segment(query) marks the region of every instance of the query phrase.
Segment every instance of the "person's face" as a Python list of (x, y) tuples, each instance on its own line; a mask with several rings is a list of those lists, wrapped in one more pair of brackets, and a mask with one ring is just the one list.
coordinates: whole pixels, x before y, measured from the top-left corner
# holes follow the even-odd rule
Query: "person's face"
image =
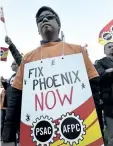
[(59, 29), (60, 29), (56, 20), (56, 16), (51, 12), (46, 10), (47, 11), (44, 11), (42, 12), (37, 20), (38, 30), (41, 35), (42, 36), (43, 36), (48, 33), (59, 33)]
[(105, 46), (105, 50), (104, 52), (107, 56), (110, 55), (108, 56), (113, 56), (113, 43), (111, 43), (113, 42), (109, 43)]
[(17, 72), (18, 68), (18, 66), (15, 61), (14, 61), (11, 66), (12, 70), (13, 71)]

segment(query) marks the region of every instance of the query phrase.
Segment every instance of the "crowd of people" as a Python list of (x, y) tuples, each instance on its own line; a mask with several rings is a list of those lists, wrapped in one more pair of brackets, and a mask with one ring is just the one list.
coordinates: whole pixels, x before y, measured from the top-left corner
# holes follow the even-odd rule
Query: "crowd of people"
[[(15, 72), (8, 81), (2, 77), (1, 78), (2, 85), (3, 89), (1, 95), (1, 132), (2, 138), (1, 138), (3, 146), (13, 146), (18, 143), (16, 134), (19, 136), (20, 122), (21, 108), (21, 104), (22, 94), (23, 86), (22, 88), (23, 80), (24, 64), (30, 62), (50, 57), (58, 56), (62, 55), (62, 46), (65, 46), (64, 55), (78, 53), (82, 52), (87, 72), (92, 92), (97, 112), (98, 117), (103, 138), (105, 146), (113, 146), (113, 44), (111, 41), (105, 45), (103, 49), (106, 56), (99, 60), (95, 61), (95, 65), (90, 61), (87, 50), (83, 47), (76, 45), (72, 45), (67, 43), (63, 41), (59, 38), (59, 34), (61, 26), (60, 18), (54, 10), (48, 7), (41, 7), (38, 11), (36, 15), (36, 21), (38, 28), (39, 33), (42, 37), (41, 46), (37, 49), (34, 50), (27, 54), (23, 57), (17, 49), (16, 47), (8, 36), (6, 36), (5, 41), (9, 46), (9, 49), (12, 54), (14, 61), (11, 66), (12, 70)], [(75, 62), (73, 65), (77, 63)]]

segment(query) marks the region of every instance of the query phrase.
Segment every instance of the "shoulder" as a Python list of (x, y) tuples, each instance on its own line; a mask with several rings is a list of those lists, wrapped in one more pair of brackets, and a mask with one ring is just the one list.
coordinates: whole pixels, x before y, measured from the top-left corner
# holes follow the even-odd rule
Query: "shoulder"
[(38, 52), (40, 48), (40, 47), (37, 48), (31, 51), (24, 55), (23, 59), (24, 63), (26, 63), (32, 60), (34, 57)]
[(97, 64), (101, 64), (108, 59), (106, 58), (108, 57), (105, 57), (97, 61)]
[(77, 53), (79, 53), (83, 51), (85, 49), (80, 45), (73, 44), (67, 43), (65, 44)]

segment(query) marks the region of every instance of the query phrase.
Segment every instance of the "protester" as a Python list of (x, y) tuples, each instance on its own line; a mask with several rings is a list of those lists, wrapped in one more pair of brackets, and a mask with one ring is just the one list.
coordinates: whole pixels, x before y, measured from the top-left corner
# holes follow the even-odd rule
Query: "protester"
[(95, 67), (97, 65), (98, 61), (97, 59), (95, 62)]
[(2, 96), (2, 100), (1, 113), (1, 122), (2, 120), (1, 127), (1, 134), (2, 132), (2, 131), (5, 119), (6, 114), (6, 110), (8, 103), (9, 98), (11, 93), (11, 89), (12, 87), (11, 86), (16, 75), (17, 69), (18, 71), (18, 66), (14, 60), (11, 66), (12, 67), (12, 71), (16, 72), (11, 76), (9, 80), (7, 80), (2, 77), (1, 76), (1, 81), (3, 86), (3, 90), (1, 96)]
[[(11, 98), (11, 95), (10, 97), (12, 88), (11, 86), (16, 75), (18, 68), (19, 64), (20, 65), (22, 58), (22, 56), (16, 48), (16, 46), (12, 43), (11, 39), (7, 36), (5, 38), (5, 42), (9, 45), (9, 49), (12, 55), (15, 60), (13, 62), (11, 66), (12, 71), (16, 72), (10, 77), (10, 79), (8, 81), (6, 80), (2, 77), (2, 84), (5, 90), (5, 97), (4, 95), (5, 101), (4, 99), (5, 103), (6, 108), (8, 105), (9, 98)], [(1, 110), (4, 111), (2, 115), (2, 128), (3, 130), (5, 116), (6, 116), (5, 110)], [(16, 133), (15, 135), (15, 142), (16, 140)], [(18, 129), (19, 131), (19, 128)]]
[[(101, 92), (100, 93), (100, 113), (99, 114), (100, 126), (103, 138), (104, 138), (104, 122), (103, 109), (103, 100)], [(97, 67), (98, 60), (96, 60), (94, 65), (96, 69), (97, 70), (98, 70)], [(99, 89), (100, 91), (100, 87), (99, 85)], [(100, 85), (100, 82), (99, 83)]]
[(97, 61), (96, 66), (96, 68), (98, 72), (100, 75), (100, 86), (102, 98), (104, 103), (103, 102), (104, 110), (104, 114), (107, 126), (108, 142), (107, 146), (113, 146), (113, 43), (109, 42), (111, 43), (106, 44), (104, 47), (104, 52), (106, 56), (106, 57), (103, 58)]
[[(73, 54), (82, 53), (84, 58), (85, 64), (87, 70), (88, 76), (90, 82), (93, 95), (95, 103), (97, 109), (97, 113), (99, 113), (99, 88), (98, 84), (99, 80), (98, 74), (85, 51), (81, 46), (69, 44), (61, 41), (59, 38), (59, 34), (61, 26), (60, 18), (59, 17), (55, 11), (48, 7), (43, 7), (39, 9), (36, 15), (36, 21), (38, 28), (39, 34), (41, 35), (42, 39), (41, 43), (41, 47), (37, 48), (29, 53), (25, 55), (20, 66), (15, 79), (12, 86), (12, 92), (7, 111), (5, 124), (4, 125), (3, 136), (4, 144), (7, 146), (13, 142), (15, 138), (16, 129), (19, 127), (20, 122), (21, 104), (22, 94), (23, 86), (22, 88), (23, 81), (24, 65), (29, 62), (40, 60), (46, 58), (48, 58), (62, 55), (62, 51), (65, 55)], [(63, 50), (63, 45), (64, 47), (64, 53)], [(73, 65), (75, 64), (76, 66), (76, 61)]]

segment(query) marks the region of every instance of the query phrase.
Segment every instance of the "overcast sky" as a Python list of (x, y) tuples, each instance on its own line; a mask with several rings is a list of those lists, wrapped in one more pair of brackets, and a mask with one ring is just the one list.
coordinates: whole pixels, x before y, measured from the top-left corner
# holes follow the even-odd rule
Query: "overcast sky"
[[(88, 45), (88, 51), (92, 62), (103, 57), (104, 55), (103, 50), (103, 46), (98, 43), (98, 36), (100, 31), (107, 23), (113, 19), (113, 0), (66, 0), (55, 0), (57, 1), (51, 0), (0, 0), (0, 5), (3, 5), (8, 35), (13, 41), (19, 50), (21, 52), (26, 53), (40, 45), (40, 42), (41, 38), (38, 33), (38, 31), (35, 20), (35, 15), (39, 8), (44, 5), (52, 7), (59, 15), (62, 23), (62, 28), (60, 28), (64, 31), (65, 37), (66, 42), (84, 45), (86, 42)], [(1, 75), (6, 78), (10, 77), (13, 72), (11, 71), (10, 66), (13, 60), (13, 59), (10, 53), (9, 53), (7, 62), (0, 62), (0, 77)], [(7, 46), (4, 42), (5, 32), (4, 28), (4, 24), (0, 21), (0, 47), (4, 47)]]

